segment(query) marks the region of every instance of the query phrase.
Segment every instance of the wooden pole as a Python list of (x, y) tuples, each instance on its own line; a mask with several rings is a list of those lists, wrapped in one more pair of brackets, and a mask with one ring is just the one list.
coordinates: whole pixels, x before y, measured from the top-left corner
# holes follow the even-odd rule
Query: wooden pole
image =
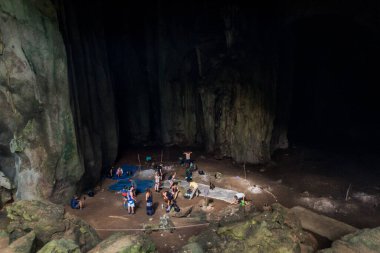
[(161, 155), (161, 159), (160, 160), (162, 164), (163, 161), (163, 150), (162, 148)]
[(245, 179), (247, 179), (246, 174), (246, 170), (245, 161), (243, 165)]
[(346, 201), (347, 201), (349, 196), (349, 192), (351, 187), (351, 184), (349, 184), (349, 186), (346, 192), (345, 202)]
[(139, 168), (141, 168), (141, 166), (140, 155), (138, 154), (138, 155)]

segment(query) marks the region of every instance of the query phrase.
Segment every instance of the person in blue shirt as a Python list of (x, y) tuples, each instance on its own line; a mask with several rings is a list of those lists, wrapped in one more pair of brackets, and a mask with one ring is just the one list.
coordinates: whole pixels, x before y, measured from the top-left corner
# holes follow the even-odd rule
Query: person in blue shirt
[(74, 209), (79, 209), (81, 210), (84, 206), (84, 201), (80, 200), (76, 194), (71, 200), (71, 208)]
[(134, 192), (135, 190), (133, 186), (131, 186), (127, 194), (127, 198), (128, 212), (130, 214), (135, 214), (135, 203), (136, 201), (135, 192)]

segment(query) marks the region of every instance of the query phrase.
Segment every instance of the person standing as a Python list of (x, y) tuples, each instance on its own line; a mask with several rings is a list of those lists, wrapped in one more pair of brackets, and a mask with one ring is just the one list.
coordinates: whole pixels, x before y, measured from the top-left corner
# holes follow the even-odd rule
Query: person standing
[(135, 205), (136, 199), (134, 193), (134, 188), (135, 187), (131, 186), (128, 192), (127, 198), (128, 208), (128, 213), (131, 214), (135, 214)]
[(159, 192), (160, 186), (160, 177), (158, 173), (156, 171), (155, 176), (155, 191), (158, 192)]
[(152, 215), (154, 214), (153, 203), (153, 199), (151, 191), (148, 187), (146, 190), (146, 196), (145, 194), (146, 200), (146, 211), (147, 215), (151, 216)]
[(191, 156), (192, 152), (190, 151), (186, 151), (188, 152), (183, 152), (183, 153), (185, 156), (185, 162), (186, 164), (190, 164), (191, 162)]

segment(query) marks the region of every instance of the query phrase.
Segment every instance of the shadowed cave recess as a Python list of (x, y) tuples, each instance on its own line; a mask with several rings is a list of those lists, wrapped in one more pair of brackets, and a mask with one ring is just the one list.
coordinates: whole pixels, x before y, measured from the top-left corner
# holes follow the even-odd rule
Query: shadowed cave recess
[[(44, 182), (50, 190), (33, 191), (31, 197), (19, 193), (18, 198), (48, 198), (56, 202), (62, 201), (78, 188), (92, 187), (100, 180), (104, 170), (113, 164), (121, 152), (130, 147), (165, 146), (196, 147), (218, 158), (231, 158), (240, 163), (264, 164), (270, 161), (275, 151), (299, 145), (318, 148), (352, 149), (378, 151), (380, 137), (379, 100), (375, 91), (379, 83), (380, 33), (379, 4), (375, 1), (364, 1), (359, 5), (354, 1), (262, 1), (258, 2), (236, 1), (147, 1), (55, 0), (51, 2), (42, 0), (35, 3), (38, 12), (29, 14), (43, 16), (42, 28), (49, 34), (56, 30), (55, 38), (62, 36), (55, 45), (63, 53), (59, 56), (66, 67), (62, 73), (66, 89), (66, 96), (57, 91), (52, 95), (66, 98), (65, 108), (71, 112), (72, 126), (64, 120), (56, 124), (67, 124), (60, 133), (72, 129), (70, 155), (64, 166), (60, 162), (69, 152), (64, 141), (49, 147), (61, 145), (50, 162), (51, 151), (38, 152), (45, 170), (32, 163), (36, 159), (27, 149), (39, 146), (35, 140), (24, 138), (29, 145), (9, 152), (9, 143), (17, 141), (16, 134), (24, 131), (30, 122), (35, 122), (40, 132), (53, 128), (45, 116), (41, 116), (37, 109), (32, 112), (20, 112), (22, 118), (16, 126), (3, 119), (12, 118), (12, 109), (6, 101), (6, 89), (18, 93), (3, 83), (0, 102), (7, 105), (3, 111), (8, 116), (0, 118), (0, 129), (4, 132), (0, 140), (0, 155), (4, 158), (0, 168), (22, 189), (30, 187), (22, 180), (17, 180), (25, 170), (33, 182)], [(41, 53), (45, 49), (30, 37), (32, 49), (22, 46), (27, 59), (37, 77), (44, 79), (43, 69), (33, 64), (33, 52)], [(1, 29), (0, 41), (12, 43)], [(12, 13), (12, 6), (0, 5), (6, 13)], [(39, 171), (53, 171), (47, 176), (41, 176)], [(69, 173), (61, 166), (75, 168)], [(40, 111), (60, 111), (56, 109), (46, 108)], [(50, 137), (44, 137), (40, 137), (48, 142)], [(39, 101), (41, 108), (45, 102)]]

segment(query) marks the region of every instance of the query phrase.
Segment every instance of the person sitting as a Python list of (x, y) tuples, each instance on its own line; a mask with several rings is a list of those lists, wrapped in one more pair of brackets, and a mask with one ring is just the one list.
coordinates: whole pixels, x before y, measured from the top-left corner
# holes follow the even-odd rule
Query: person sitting
[(75, 194), (71, 200), (71, 208), (74, 209), (79, 209), (81, 210), (84, 206), (84, 199), (83, 201), (79, 199), (80, 198), (76, 195)]
[(232, 203), (235, 204), (240, 204), (244, 205), (245, 203), (245, 194), (243, 193), (237, 193), (234, 195), (234, 199)]
[(116, 172), (117, 177), (119, 177), (120, 178), (123, 174), (123, 169), (120, 167), (119, 166)]
[(191, 191), (192, 189), (192, 192), (189, 199), (191, 199), (195, 196), (199, 196), (200, 192), (198, 188), (199, 187), (197, 183), (193, 181), (194, 182), (190, 182), (190, 186), (189, 184)]

